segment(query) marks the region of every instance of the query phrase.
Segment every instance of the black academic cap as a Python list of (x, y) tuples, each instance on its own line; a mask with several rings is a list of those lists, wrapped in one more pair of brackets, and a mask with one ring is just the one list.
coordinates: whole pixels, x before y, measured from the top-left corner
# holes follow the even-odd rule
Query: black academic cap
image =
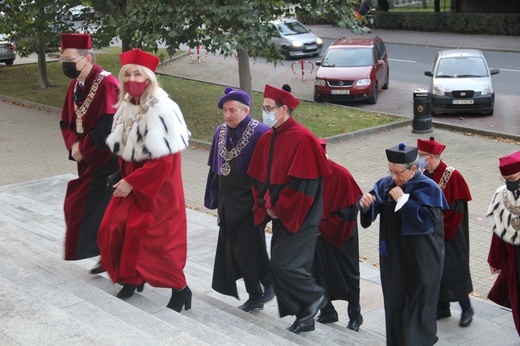
[(405, 164), (409, 163), (414, 162), (417, 158), (418, 149), (415, 147), (407, 146), (403, 143), (400, 143), (398, 146), (386, 149), (386, 153), (388, 161), (392, 163), (399, 164)]

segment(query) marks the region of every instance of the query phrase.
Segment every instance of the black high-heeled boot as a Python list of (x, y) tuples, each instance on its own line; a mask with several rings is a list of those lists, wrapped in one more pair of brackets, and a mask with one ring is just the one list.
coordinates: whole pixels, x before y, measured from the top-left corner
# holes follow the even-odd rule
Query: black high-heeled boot
[(183, 307), (187, 310), (191, 309), (191, 305), (192, 293), (189, 287), (187, 286), (180, 290), (176, 290), (172, 289), (172, 295), (167, 307), (175, 311), (180, 313)]
[(136, 289), (137, 289), (138, 292), (142, 292), (144, 288), (144, 283), (139, 285), (138, 286), (129, 284), (124, 284), (123, 288), (118, 292), (117, 297), (120, 298), (128, 298), (132, 297)]

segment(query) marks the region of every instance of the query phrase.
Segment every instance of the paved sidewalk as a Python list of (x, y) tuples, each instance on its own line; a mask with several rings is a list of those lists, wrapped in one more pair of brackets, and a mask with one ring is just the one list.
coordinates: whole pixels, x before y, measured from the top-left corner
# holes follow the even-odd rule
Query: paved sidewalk
[[(448, 146), (443, 157), (447, 163), (459, 169), (468, 182), (473, 198), (469, 205), (471, 234), (471, 270), (475, 290), (473, 300), (476, 305), (476, 323), (469, 328), (461, 329), (457, 327), (458, 315), (439, 323), (441, 339), (440, 344), (484, 344), (493, 342), (503, 344), (517, 344), (520, 340), (517, 335), (510, 314), (484, 299), (495, 278), (489, 271), (486, 261), (491, 235), (490, 227), (485, 217), (488, 205), (495, 190), (500, 184), (497, 157), (520, 150), (518, 143), (513, 141), (498, 141), (446, 128), (435, 127), (433, 133), (423, 135), (412, 133), (410, 125), (391, 130), (382, 129), (363, 132), (328, 146), (329, 157), (348, 168), (360, 185), (363, 191), (369, 190), (375, 181), (386, 174), (386, 161), (384, 150), (401, 142), (414, 146), (418, 138), (426, 138), (431, 135)], [(58, 124), (59, 116), (55, 109), (45, 110), (17, 105), (11, 102), (0, 101), (0, 148), (1, 152), (0, 185), (24, 182), (68, 173), (75, 174), (75, 165), (67, 160), (67, 154), (63, 146)], [(505, 50), (520, 50), (518, 38), (469, 36), (463, 35), (390, 32), (378, 32), (374, 30), (374, 34), (385, 35), (387, 43), (392, 36), (401, 43), (418, 44), (425, 41), (432, 46), (450, 41), (455, 44), (497, 49), (495, 44)], [(204, 145), (194, 142), (191, 148), (183, 153), (183, 174), (186, 198), (189, 208), (204, 213), (215, 214), (204, 209), (202, 203), (207, 170), (206, 162), (208, 154)], [(360, 251), (364, 284), (377, 282), (372, 273), (378, 266), (377, 242), (378, 230), (377, 222), (367, 230), (360, 230)], [(228, 83), (215, 71), (220, 68), (214, 66), (202, 72), (199, 64), (191, 69), (199, 68), (198, 79), (224, 85)], [(266, 83), (282, 85), (286, 76), (266, 73), (259, 78), (260, 92)], [(324, 37), (339, 37), (338, 34), (349, 34), (328, 26), (311, 26), (314, 32)], [(492, 321), (501, 327), (500, 332), (495, 333), (487, 327), (487, 321)], [(170, 73), (186, 78), (190, 71), (186, 70), (182, 72)], [(369, 304), (374, 298), (364, 296), (362, 304)]]

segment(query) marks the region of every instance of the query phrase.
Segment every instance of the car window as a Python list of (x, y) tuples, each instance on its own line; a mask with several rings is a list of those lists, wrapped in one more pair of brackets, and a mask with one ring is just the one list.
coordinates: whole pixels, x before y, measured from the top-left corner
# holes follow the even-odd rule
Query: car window
[(369, 66), (373, 64), (373, 56), (371, 48), (347, 48), (343, 49), (332, 49), (328, 50), (325, 56), (322, 61), (322, 66), (327, 67), (352, 67)]
[(295, 35), (309, 32), (309, 30), (300, 23), (298, 22), (289, 22), (285, 23), (279, 23), (276, 25), (280, 33), (285, 36)]
[(438, 60), (438, 65), (435, 77), (442, 78), (461, 78), (482, 77), (486, 77), (489, 75), (488, 70), (485, 63), (483, 59), (479, 57), (459, 57), (455, 58), (446, 58)]
[(376, 45), (375, 49), (376, 53), (376, 60), (381, 60), (383, 58), (384, 48), (382, 44), (382, 42), (378, 42)]

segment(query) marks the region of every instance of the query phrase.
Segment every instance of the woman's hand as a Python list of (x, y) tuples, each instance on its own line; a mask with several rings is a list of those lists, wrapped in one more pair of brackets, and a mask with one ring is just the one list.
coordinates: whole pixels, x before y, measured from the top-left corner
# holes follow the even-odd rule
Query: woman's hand
[(113, 194), (114, 197), (126, 197), (133, 189), (133, 187), (123, 179), (114, 185), (115, 190)]

